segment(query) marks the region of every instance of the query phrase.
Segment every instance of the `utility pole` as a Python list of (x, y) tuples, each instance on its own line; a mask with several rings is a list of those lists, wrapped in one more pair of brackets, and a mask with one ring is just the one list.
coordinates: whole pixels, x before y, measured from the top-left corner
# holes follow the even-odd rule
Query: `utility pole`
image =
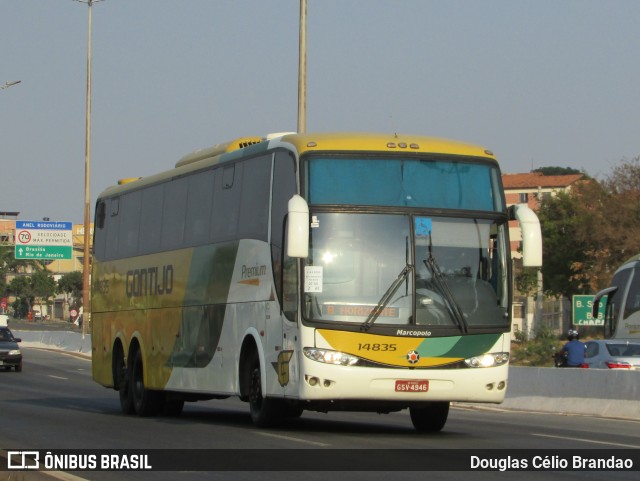
[(85, 183), (84, 206), (84, 238), (83, 261), (83, 304), (82, 331), (83, 337), (86, 333), (86, 327), (90, 320), (91, 311), (90, 306), (90, 278), (91, 262), (90, 237), (91, 233), (90, 220), (90, 162), (91, 140), (91, 61), (92, 27), (92, 4), (101, 0), (74, 0), (88, 5), (87, 70), (86, 107), (85, 155)]
[(307, 34), (306, 30), (307, 16), (307, 0), (300, 0), (299, 55), (298, 97), (298, 124), (297, 129), (298, 133), (306, 133), (306, 49), (306, 38)]

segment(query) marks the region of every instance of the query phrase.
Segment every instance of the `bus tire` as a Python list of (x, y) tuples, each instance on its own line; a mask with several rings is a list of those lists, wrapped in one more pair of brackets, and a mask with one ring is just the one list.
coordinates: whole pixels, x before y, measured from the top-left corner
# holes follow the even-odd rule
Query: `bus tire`
[(169, 417), (175, 417), (180, 416), (183, 410), (184, 404), (185, 403), (184, 399), (180, 399), (172, 398), (169, 393), (164, 393), (164, 395), (161, 410), (161, 415)]
[(146, 389), (144, 382), (144, 368), (141, 350), (137, 349), (135, 353), (131, 369), (131, 385), (132, 402), (135, 412), (138, 416), (145, 417), (156, 414), (159, 406), (159, 398), (160, 392)]
[(450, 403), (445, 401), (441, 402), (434, 402), (417, 407), (413, 406), (409, 408), (411, 420), (415, 429), (419, 432), (437, 432), (443, 429), (448, 417)]
[(249, 398), (250, 412), (253, 424), (257, 427), (263, 428), (277, 426), (282, 422), (284, 416), (283, 401), (270, 398), (263, 397), (260, 363), (257, 355), (255, 355), (250, 364), (250, 383)]
[(130, 374), (125, 363), (124, 354), (121, 348), (116, 350), (115, 359), (115, 368), (116, 384), (118, 388), (120, 405), (123, 414), (127, 415), (134, 414), (135, 410), (133, 404), (132, 393), (130, 387)]

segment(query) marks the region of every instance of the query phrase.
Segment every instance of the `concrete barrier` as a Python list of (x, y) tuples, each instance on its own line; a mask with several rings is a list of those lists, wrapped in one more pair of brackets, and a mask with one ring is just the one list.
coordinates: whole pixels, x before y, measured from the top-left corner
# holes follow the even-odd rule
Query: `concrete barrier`
[(24, 330), (19, 331), (13, 330), (14, 337), (22, 339), (21, 346), (26, 347), (30, 347), (56, 349), (70, 352), (79, 353), (91, 357), (91, 337), (87, 334), (83, 336), (81, 333), (65, 331), (46, 331)]
[(509, 381), (506, 401), (499, 407), (507, 409), (575, 414), (580, 414), (640, 420), (640, 371), (592, 369), (566, 368), (540, 368), (511, 366), (509, 374)]
[[(577, 414), (640, 420), (640, 371), (564, 368), (543, 368), (510, 366), (509, 381), (506, 400), (500, 405), (465, 403), (458, 404), (480, 407), (496, 407), (500, 409)], [(22, 346), (29, 347), (52, 348), (91, 356), (91, 337), (80, 333), (63, 331), (24, 331), (14, 331), (14, 336), (22, 338)]]

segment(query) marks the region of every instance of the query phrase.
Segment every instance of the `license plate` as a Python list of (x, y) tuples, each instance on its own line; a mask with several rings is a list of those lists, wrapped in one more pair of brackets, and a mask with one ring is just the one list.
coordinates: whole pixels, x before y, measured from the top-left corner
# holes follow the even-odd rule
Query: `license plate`
[(429, 387), (429, 380), (395, 380), (395, 392), (427, 392)]

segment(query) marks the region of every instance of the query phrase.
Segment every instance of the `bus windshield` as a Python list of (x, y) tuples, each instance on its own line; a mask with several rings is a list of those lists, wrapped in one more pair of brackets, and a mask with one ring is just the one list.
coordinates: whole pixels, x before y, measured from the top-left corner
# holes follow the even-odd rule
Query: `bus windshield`
[[(504, 222), (477, 218), (461, 218), (392, 214), (319, 212), (312, 214), (310, 253), (305, 265), (305, 318), (309, 321), (384, 325), (407, 326), (415, 325), (459, 329), (462, 333), (477, 328), (491, 328), (508, 329), (507, 254)], [(375, 319), (370, 315), (376, 309)]]
[(308, 203), (313, 204), (339, 204), (377, 206), (416, 207), (502, 212), (504, 208), (500, 187), (500, 175), (496, 165), (488, 161), (480, 162), (476, 159), (452, 158), (444, 159), (361, 156), (357, 157), (329, 156), (313, 156), (307, 159), (308, 179)]

